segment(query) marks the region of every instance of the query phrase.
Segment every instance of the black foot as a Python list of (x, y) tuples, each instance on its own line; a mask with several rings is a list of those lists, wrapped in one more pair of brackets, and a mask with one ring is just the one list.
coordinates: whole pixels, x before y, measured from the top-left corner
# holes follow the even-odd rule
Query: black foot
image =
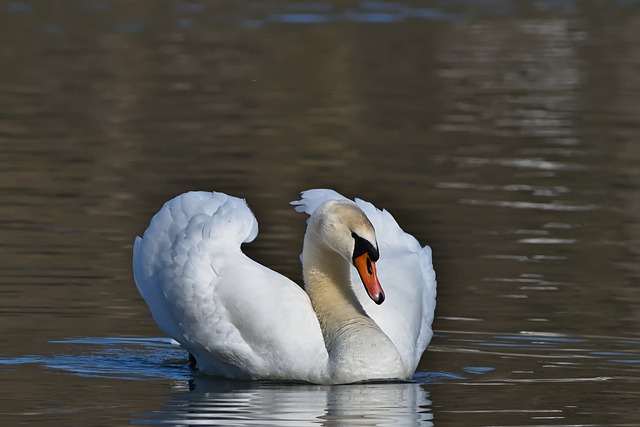
[(197, 370), (197, 362), (194, 356), (190, 353), (189, 354), (189, 365), (190, 369)]

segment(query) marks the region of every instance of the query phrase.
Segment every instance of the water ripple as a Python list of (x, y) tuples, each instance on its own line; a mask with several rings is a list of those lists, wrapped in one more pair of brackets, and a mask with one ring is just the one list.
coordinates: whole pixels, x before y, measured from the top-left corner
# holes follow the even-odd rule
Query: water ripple
[(50, 343), (60, 346), (60, 353), (50, 356), (30, 355), (14, 358), (0, 359), (0, 365), (38, 364), (49, 369), (59, 370), (83, 377), (92, 378), (107, 378), (127, 380), (141, 380), (150, 378), (185, 379), (191, 378), (184, 351), (172, 344), (170, 339), (160, 338), (110, 338), (106, 337), (98, 338), (88, 337), (54, 341)]
[(552, 211), (571, 211), (575, 212), (596, 210), (601, 208), (601, 205), (591, 204), (579, 204), (559, 202), (544, 203), (523, 201), (506, 201), (496, 200), (474, 199), (461, 199), (457, 201), (461, 204), (481, 206), (491, 206), (504, 207), (518, 209), (534, 209)]
[[(511, 333), (496, 333), (453, 330), (438, 330), (425, 356), (431, 369), (419, 368), (411, 382), (375, 383), (329, 386), (293, 383), (253, 382), (239, 382), (199, 375), (189, 369), (185, 352), (164, 338), (112, 338), (90, 337), (51, 341), (53, 352), (59, 347), (60, 352), (51, 356), (27, 355), (21, 357), (0, 359), (0, 364), (15, 370), (21, 365), (34, 364), (53, 370), (87, 378), (101, 378), (134, 381), (169, 380), (173, 391), (159, 408), (135, 413), (131, 422), (137, 425), (312, 425), (318, 424), (355, 425), (433, 425), (434, 417), (430, 396), (425, 387), (457, 387), (457, 396), (477, 387), (508, 387), (516, 402), (520, 393), (528, 396), (533, 387), (590, 387), (597, 389), (601, 383), (608, 383), (610, 389), (637, 385), (640, 366), (640, 340), (628, 337), (578, 336), (556, 332), (522, 331)], [(567, 406), (520, 408), (505, 401), (497, 408), (487, 408), (468, 399), (461, 411), (492, 416), (507, 412), (530, 418), (558, 413), (558, 417), (571, 417)], [(459, 413), (450, 405), (438, 405), (441, 419), (447, 413)], [(481, 320), (450, 317), (441, 320), (451, 321), (474, 320), (469, 325), (478, 325)], [(431, 365), (438, 360), (447, 362), (443, 369)], [(598, 373), (606, 366), (606, 376)]]

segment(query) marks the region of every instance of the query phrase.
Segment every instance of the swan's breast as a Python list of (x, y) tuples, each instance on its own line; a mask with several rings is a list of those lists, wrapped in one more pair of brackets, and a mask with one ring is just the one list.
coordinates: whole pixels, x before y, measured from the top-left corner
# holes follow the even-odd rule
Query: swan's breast
[(330, 374), (334, 383), (348, 383), (376, 379), (397, 379), (407, 377), (406, 372), (399, 353), (389, 338), (372, 322), (359, 322), (355, 325), (350, 325), (339, 332), (338, 336), (334, 338), (329, 350), (330, 358)]

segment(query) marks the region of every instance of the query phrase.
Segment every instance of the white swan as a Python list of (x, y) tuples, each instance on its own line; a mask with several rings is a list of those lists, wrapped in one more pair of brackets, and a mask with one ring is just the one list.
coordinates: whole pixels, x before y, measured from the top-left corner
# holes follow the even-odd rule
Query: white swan
[(432, 336), (431, 326), (435, 307), (436, 284), (429, 246), (421, 248), (415, 238), (403, 232), (391, 215), (362, 200), (351, 201), (332, 190), (315, 189), (303, 192), (301, 201), (291, 202), (298, 210), (310, 214), (302, 254), (305, 290), (280, 274), (257, 263), (242, 253), (240, 244), (254, 240), (258, 231), (257, 222), (244, 200), (221, 193), (189, 192), (167, 202), (153, 218), (143, 237), (136, 237), (133, 253), (133, 266), (135, 282), (159, 327), (195, 357), (199, 369), (209, 374), (238, 379), (294, 380), (325, 384), (348, 383), (369, 380), (410, 378)]

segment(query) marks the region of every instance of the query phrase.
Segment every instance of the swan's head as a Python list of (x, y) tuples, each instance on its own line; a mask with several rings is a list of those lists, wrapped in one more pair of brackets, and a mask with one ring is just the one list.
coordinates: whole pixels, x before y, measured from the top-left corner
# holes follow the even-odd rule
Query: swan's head
[(324, 203), (316, 209), (310, 220), (316, 230), (326, 244), (332, 249), (355, 266), (370, 298), (377, 304), (381, 304), (385, 298), (384, 292), (378, 280), (375, 263), (379, 258), (379, 254), (374, 227), (364, 213), (355, 203), (345, 200), (331, 200)]

